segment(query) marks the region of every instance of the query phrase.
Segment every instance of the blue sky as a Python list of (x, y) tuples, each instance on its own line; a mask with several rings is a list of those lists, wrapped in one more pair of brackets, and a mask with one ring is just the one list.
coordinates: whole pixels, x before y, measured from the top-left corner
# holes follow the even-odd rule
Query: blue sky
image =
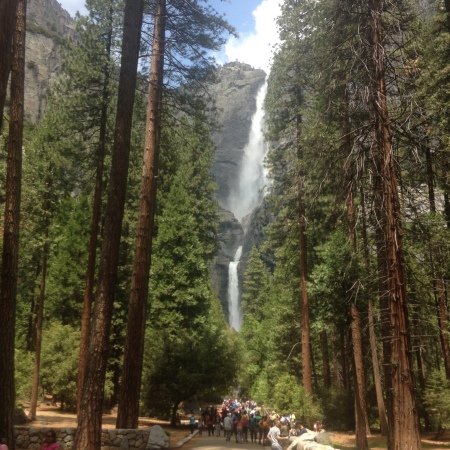
[[(235, 27), (240, 35), (239, 39), (231, 38), (216, 57), (220, 63), (237, 60), (248, 63), (257, 68), (263, 68), (267, 73), (270, 69), (270, 57), (277, 42), (277, 35), (275, 23), (276, 18), (279, 14), (279, 4), (283, 0), (209, 0), (209, 4), (220, 13), (225, 15), (226, 19)], [(63, 6), (73, 17), (77, 11), (85, 15), (84, 0), (59, 0)]]

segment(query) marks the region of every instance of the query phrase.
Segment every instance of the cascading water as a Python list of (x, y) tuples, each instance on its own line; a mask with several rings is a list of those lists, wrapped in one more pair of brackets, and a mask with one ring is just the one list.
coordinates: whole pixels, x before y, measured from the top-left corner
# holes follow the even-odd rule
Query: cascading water
[(228, 279), (228, 298), (229, 320), (229, 325), (237, 331), (241, 331), (240, 330), (242, 323), (242, 313), (240, 308), (239, 297), (239, 290), (238, 267), (239, 263), (242, 253), (242, 245), (237, 250), (234, 256), (234, 260), (229, 264)]
[(249, 141), (243, 150), (243, 156), (240, 168), (238, 182), (236, 188), (231, 191), (229, 199), (229, 207), (237, 219), (240, 221), (256, 207), (261, 204), (263, 193), (262, 191), (267, 182), (267, 179), (263, 164), (265, 155), (267, 150), (267, 146), (264, 140), (263, 132), (265, 115), (263, 108), (264, 101), (267, 91), (267, 78), (257, 94), (256, 105), (256, 111), (252, 118), (252, 123), (249, 137)]
[[(229, 208), (236, 218), (240, 221), (246, 216), (252, 212), (254, 208), (260, 205), (264, 196), (263, 189), (267, 183), (267, 179), (264, 167), (264, 160), (267, 149), (264, 139), (263, 133), (265, 114), (264, 115), (263, 105), (267, 90), (267, 78), (257, 94), (256, 105), (256, 111), (252, 118), (252, 121), (248, 144), (243, 148), (243, 156), (239, 172), (238, 182), (236, 188), (231, 191), (229, 199)], [(238, 269), (238, 265), (242, 254), (242, 245), (237, 250), (234, 256), (234, 260), (229, 264), (228, 295), (229, 319), (229, 325), (239, 332), (242, 325), (242, 312), (240, 307)]]

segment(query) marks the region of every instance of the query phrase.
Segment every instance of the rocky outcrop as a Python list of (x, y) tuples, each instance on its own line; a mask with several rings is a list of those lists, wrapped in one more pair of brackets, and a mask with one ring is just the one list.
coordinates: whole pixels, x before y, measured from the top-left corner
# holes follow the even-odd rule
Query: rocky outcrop
[(243, 149), (248, 142), (252, 116), (256, 110), (256, 94), (264, 82), (266, 75), (264, 71), (259, 69), (254, 69), (248, 64), (235, 62), (226, 64), (219, 69), (219, 82), (210, 87), (210, 91), (218, 109), (217, 120), (221, 127), (220, 132), (216, 132), (212, 138), (216, 147), (215, 158), (212, 170), (218, 185), (217, 197), (221, 207), (228, 208), (228, 199), (230, 191), (230, 187), (236, 184), (243, 153)]
[(244, 234), (242, 226), (235, 218), (231, 212), (221, 209), (219, 214), (220, 220), (218, 234), (220, 244), (220, 248), (211, 265), (211, 272), (213, 288), (220, 300), (226, 318), (229, 318), (228, 301), (228, 274), (229, 264), (234, 258), (237, 249), (242, 242)]
[(26, 60), (25, 83), (25, 103), (26, 119), (34, 123), (40, 120), (46, 107), (49, 92), (49, 88), (54, 80), (61, 63), (61, 45), (65, 39), (75, 35), (74, 28), (74, 22), (69, 15), (56, 0), (29, 0), (27, 7)]

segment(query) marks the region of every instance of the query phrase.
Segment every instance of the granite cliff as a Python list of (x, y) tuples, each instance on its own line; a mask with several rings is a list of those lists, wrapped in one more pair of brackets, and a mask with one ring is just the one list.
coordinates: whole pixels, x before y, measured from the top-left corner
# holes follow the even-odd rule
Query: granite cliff
[(29, 0), (27, 6), (26, 62), (25, 85), (25, 104), (26, 118), (34, 123), (38, 122), (45, 110), (48, 96), (48, 90), (56, 76), (57, 71), (61, 64), (61, 45), (66, 39), (75, 35), (74, 28), (74, 21), (56, 0)]

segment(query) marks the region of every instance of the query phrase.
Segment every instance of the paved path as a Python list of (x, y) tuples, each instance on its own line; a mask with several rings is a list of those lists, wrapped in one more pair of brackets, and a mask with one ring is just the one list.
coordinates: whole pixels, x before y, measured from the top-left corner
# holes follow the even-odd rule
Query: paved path
[(220, 450), (270, 450), (270, 447), (264, 447), (261, 445), (249, 442), (240, 444), (236, 442), (233, 435), (231, 441), (226, 441), (222, 430), (221, 437), (209, 436), (203, 432), (202, 436), (195, 435), (192, 439), (185, 444), (186, 449)]

